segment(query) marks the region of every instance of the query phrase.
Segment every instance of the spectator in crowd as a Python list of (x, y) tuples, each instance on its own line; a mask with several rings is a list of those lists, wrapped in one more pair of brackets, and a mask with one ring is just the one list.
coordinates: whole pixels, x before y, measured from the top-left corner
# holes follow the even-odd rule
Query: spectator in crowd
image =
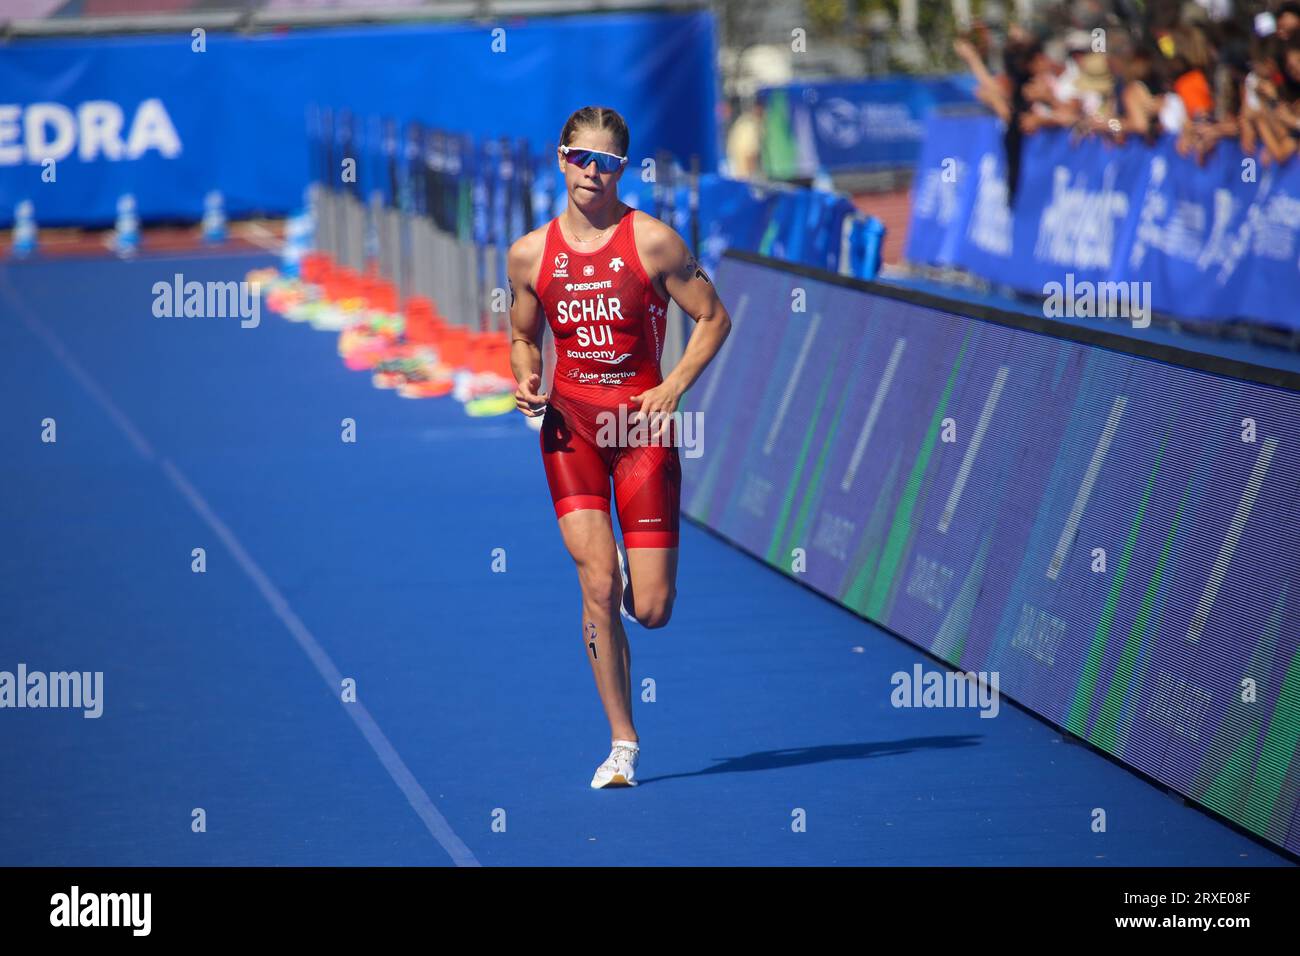
[(1214, 108), (1214, 98), (1207, 74), (1212, 55), (1212, 50), (1204, 34), (1196, 27), (1182, 27), (1172, 32), (1172, 53), (1168, 58), (1173, 90), (1181, 99), (1192, 123), (1202, 122), (1212, 117)]
[[(1300, 99), (1288, 94), (1287, 79), (1296, 87), (1300, 87), (1300, 30), (1292, 32), (1290, 41), (1272, 43), (1257, 58), (1244, 84), (1242, 119), (1249, 132), (1243, 138), (1243, 148), (1252, 153), (1259, 151), (1264, 164), (1288, 162), (1297, 150), (1297, 138), (1300, 134)], [(1282, 64), (1282, 70), (1275, 69), (1279, 60)]]
[(1121, 71), (1120, 111), (1118, 128), (1108, 125), (1108, 130), (1121, 142), (1129, 135), (1138, 137), (1151, 144), (1161, 131), (1177, 134), (1182, 129), (1186, 116), (1181, 99), (1166, 91), (1158, 60), (1159, 52), (1149, 47), (1139, 46), (1118, 67)]
[[(1007, 158), (1008, 203), (1014, 205), (1018, 185), (1020, 153), (1023, 135), (1050, 121), (1060, 105), (1051, 92), (1055, 75), (1039, 41), (1023, 31), (1018, 30), (1009, 34), (1004, 51), (1005, 73), (995, 77), (988, 71), (975, 45), (961, 38), (954, 43), (954, 51), (969, 64), (977, 79), (976, 97), (1002, 119), (1006, 126), (1004, 141)], [(1048, 108), (1046, 113), (1034, 112), (1039, 103)]]
[(725, 147), (729, 175), (734, 178), (745, 179), (761, 178), (762, 107), (753, 96), (733, 101), (736, 114), (727, 133)]
[(1084, 128), (1108, 126), (1110, 120), (1116, 117), (1118, 110), (1116, 100), (1115, 79), (1111, 71), (1108, 54), (1100, 52), (1090, 52), (1080, 61), (1080, 74), (1075, 83), (1079, 117)]
[(1060, 76), (1054, 91), (1061, 102), (1073, 102), (1076, 98), (1076, 84), (1081, 72), (1081, 60), (1092, 52), (1091, 36), (1085, 31), (1076, 29), (1068, 32), (1064, 39), (1066, 59), (1061, 69)]
[[(1236, 140), (1245, 153), (1265, 163), (1286, 163), (1300, 150), (1300, 0), (1289, 0), (1274, 7), (1271, 16), (1254, 17), (1258, 7), (1221, 0), (1149, 0), (1146, 30), (1117, 22), (1105, 31), (1079, 29), (1097, 24), (1098, 20), (1078, 19), (1052, 45), (1015, 27), (1008, 34), (1003, 74), (991, 73), (976, 45), (959, 38), (953, 48), (977, 78), (977, 97), (1007, 124), (1009, 194), (1014, 195), (1022, 137), (1049, 128), (1070, 128), (1076, 137), (1097, 136), (1116, 143), (1135, 137), (1151, 144), (1161, 135), (1173, 135), (1178, 152), (1203, 163), (1221, 141)], [(1065, 55), (1055, 61), (1044, 51), (1053, 45)]]
[(1284, 42), (1288, 41), (1292, 35), (1300, 33), (1300, 3), (1292, 2), (1282, 3), (1275, 15), (1277, 36)]

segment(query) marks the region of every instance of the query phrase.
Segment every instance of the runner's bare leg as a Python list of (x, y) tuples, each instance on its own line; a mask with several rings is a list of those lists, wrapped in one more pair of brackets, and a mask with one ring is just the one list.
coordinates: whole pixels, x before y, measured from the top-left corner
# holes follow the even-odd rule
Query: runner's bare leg
[(582, 593), (582, 638), (584, 647), (611, 730), (611, 739), (638, 741), (631, 710), (630, 648), (619, 612), (622, 584), (618, 568), (612, 524), (608, 513), (594, 509), (580, 509), (566, 514), (558, 520), (564, 541), (576, 564)]

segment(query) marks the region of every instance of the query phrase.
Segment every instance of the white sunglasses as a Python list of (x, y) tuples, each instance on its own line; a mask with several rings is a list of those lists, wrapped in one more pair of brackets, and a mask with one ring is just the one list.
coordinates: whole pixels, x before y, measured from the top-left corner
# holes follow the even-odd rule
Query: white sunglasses
[(597, 150), (579, 148), (567, 146), (559, 146), (560, 150), (564, 155), (567, 162), (580, 168), (585, 169), (594, 159), (598, 171), (602, 173), (612, 173), (623, 167), (628, 162), (628, 157)]

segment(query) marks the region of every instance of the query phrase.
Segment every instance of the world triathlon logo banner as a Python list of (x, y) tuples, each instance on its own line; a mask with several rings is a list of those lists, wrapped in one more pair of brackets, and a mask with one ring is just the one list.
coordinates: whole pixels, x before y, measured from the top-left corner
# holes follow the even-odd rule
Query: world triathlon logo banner
[(1018, 190), (1013, 204), (1008, 202), (1005, 149), (1000, 125), (988, 117), (933, 117), (930, 122), (914, 188), (906, 256), (914, 262), (959, 267), (1024, 292), (1040, 294), (1049, 283), (1063, 283), (1067, 274), (1087, 283), (1150, 282), (1152, 308), (1157, 312), (1204, 322), (1244, 318), (1279, 327), (1300, 328), (1300, 164), (1264, 167), (1231, 142), (1220, 143), (1202, 165), (1178, 154), (1169, 136), (1150, 146), (1134, 141), (1118, 147), (1090, 138), (1074, 144), (1065, 132), (1043, 132), (1024, 137)]
[(737, 331), (681, 402), (682, 411), (707, 415), (710, 438), (701, 456), (682, 460), (684, 512), (771, 565), (967, 673), (997, 675), (997, 690), (1072, 733), (1275, 843), (1300, 850), (1300, 832), (1292, 828), (1300, 785), (1300, 616), (1300, 528), (1294, 519), (1300, 476), (1300, 394), (929, 308), (727, 256), (715, 276)]
[(856, 170), (878, 166), (910, 166), (919, 161), (927, 117), (939, 106), (974, 103), (974, 77), (967, 75), (931, 77), (895, 77), (796, 83), (759, 90), (758, 97), (770, 113), (765, 135), (783, 140), (775, 149), (793, 157), (795, 170), (810, 176), (818, 170)]

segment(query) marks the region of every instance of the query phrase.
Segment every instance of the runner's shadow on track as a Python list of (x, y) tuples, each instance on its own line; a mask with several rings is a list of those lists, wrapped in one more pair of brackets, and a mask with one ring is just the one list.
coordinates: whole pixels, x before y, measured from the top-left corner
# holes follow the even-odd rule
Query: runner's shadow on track
[(697, 771), (651, 777), (638, 781), (642, 785), (670, 780), (728, 773), (770, 770), (840, 760), (848, 760), (905, 755), (916, 750), (936, 750), (975, 746), (981, 735), (949, 735), (943, 736), (907, 738), (895, 741), (843, 744), (761, 751), (738, 757), (714, 758), (720, 761), (714, 766)]

